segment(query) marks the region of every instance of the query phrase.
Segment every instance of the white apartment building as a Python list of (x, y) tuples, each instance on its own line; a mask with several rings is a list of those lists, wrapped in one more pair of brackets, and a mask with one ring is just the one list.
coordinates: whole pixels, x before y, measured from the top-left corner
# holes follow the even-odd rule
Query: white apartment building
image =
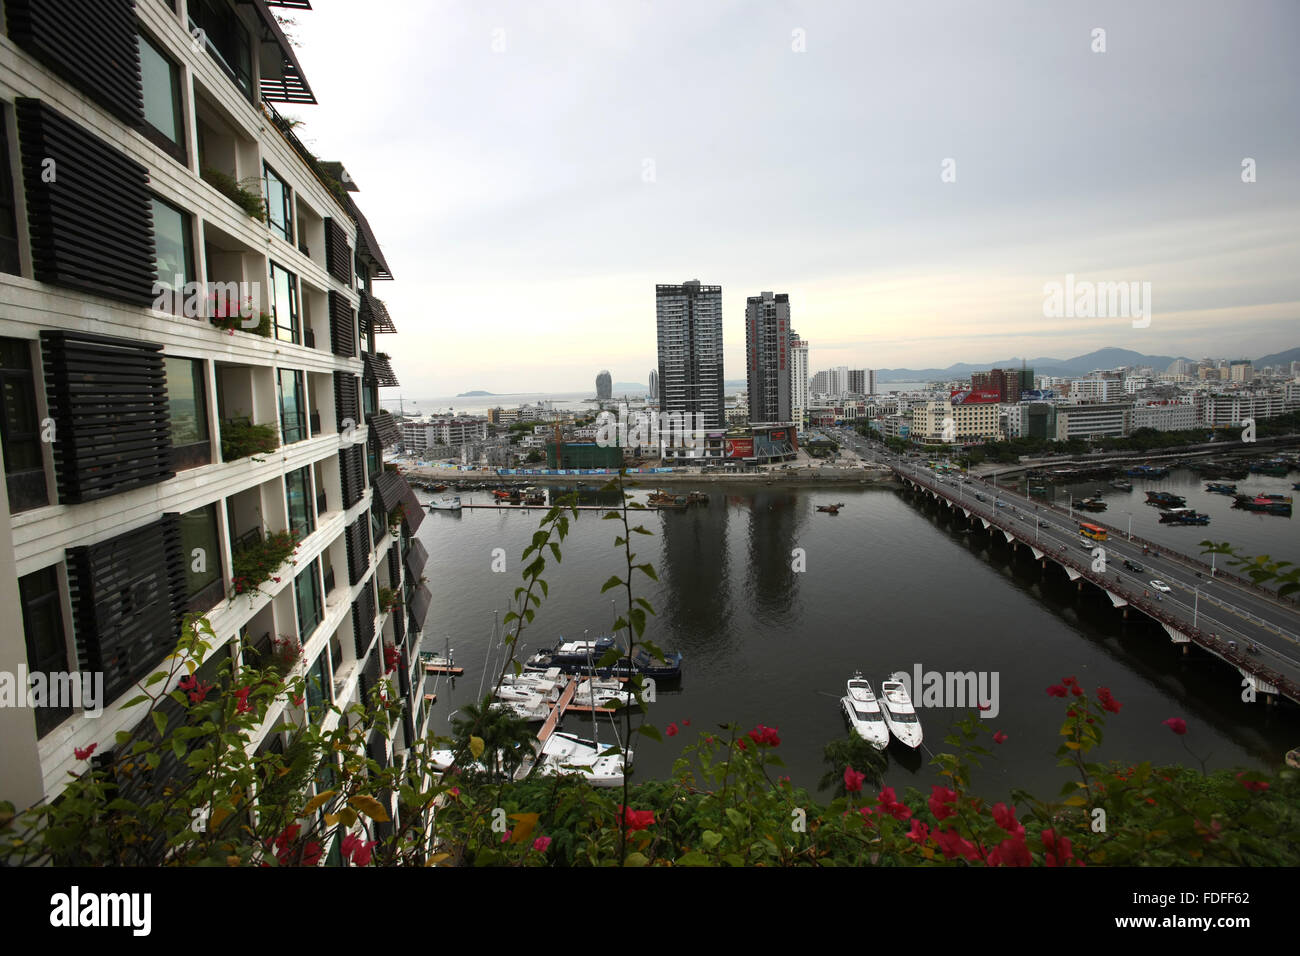
[(1189, 402), (1160, 403), (1133, 406), (1130, 422), (1130, 429), (1148, 428), (1160, 431), (1177, 431), (1193, 429), (1198, 425), (1198, 411), (1195, 405)]
[(1061, 405), (1056, 407), (1056, 440), (1063, 441), (1076, 438), (1083, 439), (1111, 436), (1121, 437), (1129, 434), (1132, 405), (1127, 403), (1100, 403), (1096, 404)]
[[(931, 401), (911, 407), (911, 437), (916, 440), (935, 442), (966, 442), (996, 439), (1000, 438), (1000, 405), (992, 402), (982, 403), (954, 404), (950, 401)], [(952, 426), (945, 432), (945, 424), (950, 421)]]
[(1239, 425), (1245, 418), (1264, 419), (1285, 414), (1288, 410), (1286, 390), (1254, 392), (1211, 393), (1200, 397), (1199, 422), (1209, 427), (1223, 427)]
[(1094, 373), (1094, 375), (1071, 381), (1069, 396), (1072, 402), (1110, 402), (1125, 398), (1124, 382), (1118, 373)]
[(808, 362), (810, 343), (799, 337), (795, 330), (790, 330), (789, 350), (791, 366), (791, 396), (792, 420), (801, 427), (804, 423), (810, 398), (809, 389)]
[[(295, 55), (265, 0), (105, 0), (92, 4), (7, 0), (0, 49), (0, 399), (4, 404), (0, 598), (11, 617), (0, 638), (0, 671), (101, 674), (103, 714), (90, 720), (77, 708), (0, 708), (0, 797), (23, 807), (57, 797), (70, 777), (88, 767), (73, 751), (96, 743), (94, 766), (109, 767), (115, 734), (144, 720), (145, 708), (121, 706), (176, 647), (182, 614), (206, 615), (218, 639), (199, 675), (211, 680), (224, 660), (266, 662), (274, 635), (289, 635), (301, 642), (309, 688), (304, 700), (274, 703), (257, 746), (284, 747), (281, 722), (332, 721), (327, 705), (349, 706), (380, 685), (386, 644), (399, 651), (398, 682), (408, 705), (399, 725), (370, 741), (369, 757), (390, 766), (428, 723), (417, 653), (430, 593), (419, 581), (427, 555), (415, 537), (424, 513), (405, 481), (381, 461), (402, 434), (379, 403), (379, 388), (398, 384), (376, 335), (396, 331), (373, 285), (393, 277), (370, 228), (351, 196), (358, 188), (341, 166), (312, 157), (272, 104), (316, 102)], [(272, 578), (240, 585), (234, 570), (280, 531), (298, 535), (297, 561)], [(380, 584), (405, 597), (402, 606), (384, 613), (376, 602)], [(181, 760), (168, 754), (155, 779), (188, 773)], [(245, 314), (227, 315), (206, 299), (215, 285), (221, 301)], [(393, 534), (388, 520), (400, 504), (406, 512)]]

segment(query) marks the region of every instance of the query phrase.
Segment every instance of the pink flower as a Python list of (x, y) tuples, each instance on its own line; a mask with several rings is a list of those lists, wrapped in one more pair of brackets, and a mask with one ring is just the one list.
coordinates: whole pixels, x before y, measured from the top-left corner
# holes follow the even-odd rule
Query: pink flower
[(1255, 781), (1242, 779), (1244, 771), (1236, 775), (1237, 781), (1245, 788), (1249, 791), (1256, 792), (1262, 792), (1270, 789), (1270, 784), (1265, 781)]
[(1022, 835), (1018, 836), (1010, 836), (1001, 843), (990, 852), (987, 861), (990, 866), (1008, 866), (1027, 867), (1032, 865), (1032, 858)]
[(1009, 807), (1000, 802), (992, 807), (992, 814), (995, 824), (1012, 836), (1024, 837), (1025, 827), (1016, 820), (1014, 807)]
[(912, 821), (912, 830), (907, 834), (907, 838), (918, 844), (922, 844), (928, 840), (929, 836), (929, 826), (914, 818)]
[(292, 698), (294, 705), (300, 707), (303, 705), (305, 699), (304, 695), (299, 695)]
[(534, 851), (541, 852), (545, 852), (552, 841), (550, 837), (541, 836), (534, 840), (532, 847)]
[(511, 830), (506, 830), (503, 834), (500, 842), (505, 843), (511, 839), (513, 831)]
[(1059, 866), (1066, 866), (1072, 858), (1071, 842), (1068, 838), (1058, 837), (1051, 828), (1042, 831), (1040, 835), (1046, 854), (1045, 860), (1046, 866), (1052, 867)]
[(1058, 685), (1052, 685), (1047, 689), (1047, 693), (1052, 696), (1064, 698), (1068, 696), (1067, 692), (1065, 687)]
[(93, 743), (86, 748), (74, 748), (74, 756), (76, 760), (80, 761), (89, 759), (97, 747), (97, 743)]
[(1097, 699), (1102, 705), (1104, 709), (1112, 713), (1118, 714), (1122, 705), (1114, 699), (1107, 687), (1098, 687), (1097, 692)]
[(677, 724), (675, 722), (669, 724), (665, 730), (665, 735), (669, 737), (677, 736), (678, 730)]
[(637, 811), (624, 806), (620, 806), (620, 816), (626, 828), (633, 831), (643, 830), (655, 822), (653, 811)]
[(770, 728), (760, 724), (755, 729), (748, 732), (747, 736), (751, 738), (756, 743), (761, 745), (766, 744), (774, 747), (780, 744), (779, 736), (777, 736), (777, 728)]
[(977, 848), (954, 829), (936, 831), (934, 838), (947, 859), (952, 859), (960, 856), (970, 860), (977, 859), (979, 855)]
[(254, 709), (248, 702), (248, 697), (251, 692), (251, 687), (247, 686), (234, 690), (234, 692), (237, 702), (236, 714), (254, 713)]
[(1006, 734), (998, 730), (993, 736), (994, 743), (1000, 744), (1004, 742), (1008, 738)]
[(689, 727), (691, 723), (689, 719), (685, 719), (687, 720), (683, 720), (683, 726)]
[(932, 795), (928, 801), (929, 809), (938, 821), (954, 815), (957, 811), (953, 805), (959, 796), (955, 792), (948, 788), (936, 785), (932, 785)]
[(1187, 726), (1185, 720), (1180, 718), (1170, 718), (1162, 721), (1162, 724), (1168, 727), (1175, 734), (1181, 736), (1187, 734)]
[(881, 788), (878, 798), (878, 803), (881, 813), (890, 815), (901, 821), (905, 820), (912, 816), (912, 810), (904, 804), (896, 800), (895, 792), (892, 787)]
[(854, 770), (851, 766), (846, 766), (844, 773), (844, 784), (847, 792), (861, 792), (865, 774)]
[(451, 796), (455, 797), (459, 797), (460, 793), (460, 789), (457, 787), (453, 787), (448, 791)]

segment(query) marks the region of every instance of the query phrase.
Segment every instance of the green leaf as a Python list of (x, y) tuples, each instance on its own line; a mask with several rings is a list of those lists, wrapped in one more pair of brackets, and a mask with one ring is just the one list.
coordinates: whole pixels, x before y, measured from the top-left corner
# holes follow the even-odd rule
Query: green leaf
[(653, 580), (657, 582), (659, 580), (655, 571), (652, 565), (648, 563), (644, 563), (636, 566), (636, 568), (640, 570)]
[(701, 837), (701, 844), (708, 850), (712, 850), (717, 847), (723, 838), (721, 834), (711, 830), (705, 830)]
[(601, 588), (601, 593), (603, 593), (609, 589), (623, 585), (623, 580), (617, 576), (611, 576)]
[(166, 714), (154, 709), (151, 713), (152, 720), (160, 736), (165, 734), (168, 721)]
[(640, 726), (637, 730), (638, 733), (648, 737), (658, 742), (662, 743), (664, 738), (656, 727), (647, 723)]
[(713, 862), (697, 850), (692, 850), (676, 860), (675, 865), (681, 867), (688, 867), (711, 866)]
[(151, 674), (145, 682), (143, 686), (148, 687), (153, 685), (167, 678), (169, 673), (165, 671), (158, 671)]
[(634, 852), (627, 855), (624, 866), (629, 867), (646, 867), (649, 863), (649, 859), (639, 852)]

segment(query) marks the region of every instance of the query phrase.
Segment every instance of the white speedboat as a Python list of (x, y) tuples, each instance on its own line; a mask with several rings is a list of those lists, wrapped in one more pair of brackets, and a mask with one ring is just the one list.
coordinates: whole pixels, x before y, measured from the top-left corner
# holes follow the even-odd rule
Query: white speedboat
[(462, 509), (460, 497), (456, 495), (444, 495), (432, 500), (428, 506), (430, 510), (446, 510), (457, 511)]
[(889, 678), (882, 683), (882, 693), (880, 701), (884, 718), (892, 735), (900, 742), (914, 749), (919, 748), (922, 742), (922, 728), (904, 683)]
[(635, 694), (625, 688), (622, 682), (615, 680), (585, 679), (577, 687), (570, 706), (575, 706), (595, 708), (609, 708), (616, 705), (631, 706), (635, 703)]
[(493, 710), (504, 711), (512, 714), (518, 719), (531, 723), (542, 723), (551, 715), (552, 705), (546, 698), (536, 694), (521, 698), (504, 699), (493, 702), (490, 706)]
[(594, 787), (610, 788), (621, 787), (624, 781), (625, 763), (623, 754), (600, 756), (606, 748), (592, 741), (579, 738), (571, 734), (556, 732), (551, 735), (542, 747), (538, 759), (537, 772), (546, 775), (577, 774)]
[(890, 735), (880, 704), (875, 695), (869, 682), (863, 678), (860, 672), (855, 672), (854, 677), (847, 681), (847, 695), (840, 699), (847, 718), (854, 731), (861, 737), (869, 742), (878, 750), (883, 750), (888, 746)]

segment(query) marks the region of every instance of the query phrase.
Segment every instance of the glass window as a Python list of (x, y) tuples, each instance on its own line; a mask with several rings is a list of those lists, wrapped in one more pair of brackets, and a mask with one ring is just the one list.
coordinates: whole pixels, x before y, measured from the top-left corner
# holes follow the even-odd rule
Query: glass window
[(179, 68), (149, 39), (140, 35), (139, 43), (145, 119), (151, 128), (172, 144), (182, 148), (184, 126), (182, 117)]
[(299, 640), (305, 646), (309, 638), (323, 619), (323, 610), (319, 574), (319, 559), (316, 559), (295, 578), (295, 593), (297, 605), (299, 629)]
[(252, 100), (253, 94), (250, 35), (240, 18), (225, 0), (187, 0), (191, 36), (199, 36), (209, 52), (242, 91)]
[(298, 532), (300, 539), (304, 538), (314, 530), (313, 508), (310, 499), (310, 474), (307, 466), (285, 475), (288, 510), (291, 529)]
[(0, 437), (3, 441), (4, 460), (10, 510), (15, 513), (48, 504), (48, 498), (37, 411), (30, 342), (22, 339), (0, 338), (0, 401), (4, 402), (0, 415)]
[(277, 376), (278, 382), (283, 445), (303, 440), (307, 437), (301, 373), (293, 370), (280, 369)]
[(211, 462), (203, 360), (164, 356), (172, 442), (173, 466), (179, 471)]
[[(67, 651), (57, 570), (54, 565), (21, 577), (19, 581), (29, 672), (49, 674), (68, 672)], [(72, 714), (71, 707), (47, 707), (34, 708), (38, 735), (43, 736)]]
[[(332, 702), (332, 688), (329, 682), (327, 654), (322, 650), (316, 661), (308, 670), (306, 676), (305, 691), (309, 719), (318, 719), (323, 716), (325, 706)], [(322, 790), (332, 788), (333, 768), (326, 762), (319, 775), (331, 781)]]
[(194, 279), (193, 251), (189, 216), (185, 213), (154, 196), (152, 200), (156, 253), (157, 286), (171, 291), (172, 295), (160, 297), (169, 310), (179, 314), (183, 302), (184, 285)]
[(291, 192), (288, 186), (269, 166), (264, 164), (265, 178), (265, 193), (269, 226), (274, 233), (289, 242), (293, 242)]
[(299, 344), (299, 316), (297, 294), (297, 278), (293, 273), (272, 262), (270, 266), (272, 299), (276, 339)]
[(222, 595), (221, 552), (219, 543), (216, 507), (215, 503), (182, 514), (180, 518), (182, 556), (186, 570), (186, 598), (194, 604), (193, 610), (207, 610), (217, 603)]

